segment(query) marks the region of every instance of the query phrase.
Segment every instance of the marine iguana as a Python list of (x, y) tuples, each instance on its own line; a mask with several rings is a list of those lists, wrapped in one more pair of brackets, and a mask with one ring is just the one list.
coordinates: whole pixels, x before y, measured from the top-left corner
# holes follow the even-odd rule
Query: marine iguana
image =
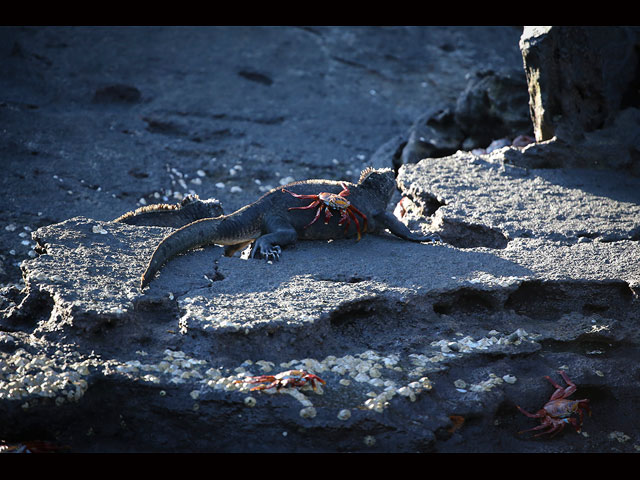
[(223, 210), (219, 201), (215, 199), (202, 200), (196, 195), (187, 195), (180, 203), (175, 205), (167, 204), (157, 204), (141, 207), (133, 211), (126, 213), (114, 220), (114, 222), (123, 223), (140, 226), (159, 226), (179, 228), (199, 219), (215, 217), (219, 216), (223, 214)]
[[(282, 247), (293, 244), (298, 240), (322, 240), (360, 237), (361, 228), (370, 233), (379, 233), (387, 229), (393, 234), (408, 241), (423, 242), (436, 240), (438, 235), (420, 235), (412, 232), (386, 209), (395, 188), (394, 170), (369, 168), (362, 171), (357, 184), (327, 180), (308, 180), (295, 182), (271, 190), (254, 202), (230, 214), (212, 217), (206, 213), (213, 207), (193, 196), (184, 202), (184, 206), (172, 207), (167, 205), (144, 207), (114, 220), (122, 223), (167, 226), (172, 226), (190, 220), (193, 214), (205, 216), (181, 227), (163, 239), (153, 253), (146, 270), (141, 277), (141, 291), (146, 287), (165, 262), (177, 255), (192, 249), (211, 244), (225, 245), (225, 256), (231, 256), (253, 242), (250, 257), (279, 260)], [(344, 204), (357, 206), (356, 212), (361, 216), (360, 221), (352, 215), (339, 217), (330, 213), (336, 209), (326, 207), (317, 196), (323, 192), (349, 198)], [(300, 195), (319, 200), (309, 204), (309, 200), (301, 199)], [(325, 213), (321, 221), (317, 221), (323, 209)], [(351, 219), (355, 225), (350, 227)]]

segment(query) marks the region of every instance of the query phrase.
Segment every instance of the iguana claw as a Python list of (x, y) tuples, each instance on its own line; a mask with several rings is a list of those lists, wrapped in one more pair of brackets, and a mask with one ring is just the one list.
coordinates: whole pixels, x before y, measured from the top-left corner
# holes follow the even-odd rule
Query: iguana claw
[(280, 256), (281, 252), (281, 248), (280, 247), (276, 245), (277, 246), (273, 246), (271, 250), (265, 253), (263, 253), (263, 256), (267, 261), (272, 260), (279, 261)]
[(258, 244), (251, 252), (250, 257), (253, 258), (259, 257), (263, 258), (268, 261), (273, 260), (278, 262), (282, 251), (280, 246), (276, 245), (266, 248)]

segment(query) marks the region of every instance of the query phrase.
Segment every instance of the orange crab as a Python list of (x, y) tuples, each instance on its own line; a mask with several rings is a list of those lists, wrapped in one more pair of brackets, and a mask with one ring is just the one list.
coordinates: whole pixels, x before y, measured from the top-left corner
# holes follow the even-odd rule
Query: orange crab
[[(282, 191), (288, 193), (297, 198), (314, 200), (311, 204), (301, 207), (292, 207), (287, 210), (301, 209), (299, 210), (318, 208), (316, 214), (313, 220), (303, 228), (308, 227), (317, 221), (324, 208), (325, 214), (325, 224), (327, 224), (332, 216), (331, 210), (340, 212), (341, 217), (338, 223), (339, 226), (345, 225), (345, 231), (349, 226), (352, 219), (355, 223), (357, 231), (357, 239), (359, 242), (362, 233), (366, 232), (367, 226), (367, 217), (361, 212), (345, 198), (350, 192), (346, 184), (342, 183), (343, 190), (338, 194), (323, 192), (316, 195), (303, 195), (297, 194), (283, 188)], [(362, 232), (356, 214), (363, 218), (363, 227)]]
[(288, 370), (275, 375), (265, 375), (249, 377), (239, 381), (245, 383), (259, 383), (263, 384), (251, 388), (251, 391), (260, 390), (264, 390), (272, 388), (279, 390), (282, 388), (301, 387), (310, 384), (314, 391), (317, 389), (316, 382), (323, 384), (327, 383), (319, 377), (315, 375), (302, 370)]
[[(519, 432), (520, 433), (536, 430), (548, 429), (534, 436), (536, 437), (550, 433), (552, 437), (564, 429), (565, 425), (570, 424), (575, 428), (576, 432), (580, 432), (582, 427), (584, 412), (591, 413), (588, 399), (576, 400), (569, 400), (568, 397), (576, 391), (577, 387), (561, 369), (559, 373), (568, 385), (566, 388), (561, 387), (548, 376), (544, 376), (556, 389), (546, 404), (537, 413), (533, 414), (526, 411), (519, 406), (516, 406), (521, 412), (529, 417), (541, 419), (541, 424), (535, 427)], [(578, 414), (578, 418), (572, 417), (574, 413)]]

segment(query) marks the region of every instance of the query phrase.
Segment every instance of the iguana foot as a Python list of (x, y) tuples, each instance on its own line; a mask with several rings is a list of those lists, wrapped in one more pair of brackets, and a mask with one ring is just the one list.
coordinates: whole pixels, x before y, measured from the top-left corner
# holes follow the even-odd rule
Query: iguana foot
[(436, 233), (432, 233), (425, 235), (421, 236), (421, 240), (419, 241), (426, 242), (442, 242), (441, 236)]
[(277, 245), (270, 246), (262, 245), (255, 245), (251, 251), (250, 258), (262, 258), (268, 261), (272, 260), (278, 262), (282, 251), (281, 247)]

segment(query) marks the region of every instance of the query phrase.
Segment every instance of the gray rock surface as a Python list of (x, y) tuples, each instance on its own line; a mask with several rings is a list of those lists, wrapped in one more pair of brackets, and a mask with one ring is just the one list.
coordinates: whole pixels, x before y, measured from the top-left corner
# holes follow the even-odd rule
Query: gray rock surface
[[(614, 172), (515, 166), (510, 160), (524, 150), (510, 146), (482, 156), (462, 152), (401, 167), (396, 164), (411, 125), (434, 105), (452, 105), (464, 89), (468, 71), (519, 65), (518, 28), (234, 28), (72, 28), (0, 29), (2, 56), (9, 68), (1, 74), (2, 148), (8, 161), (3, 184), (3, 287), (0, 293), (0, 439), (14, 444), (37, 438), (81, 452), (132, 451), (303, 452), (633, 452), (640, 448), (638, 365), (640, 180)], [(138, 291), (139, 277), (153, 248), (172, 229), (112, 223), (112, 219), (144, 203), (177, 202), (189, 193), (218, 198), (229, 213), (287, 178), (356, 179), (362, 165), (391, 166), (399, 167), (397, 213), (412, 229), (440, 233), (442, 243), (414, 244), (389, 235), (365, 235), (361, 241), (301, 242), (285, 250), (278, 263), (222, 256), (222, 247), (211, 246), (180, 256), (167, 264), (143, 295)], [(516, 409), (539, 410), (554, 390), (543, 376), (559, 380), (560, 368), (579, 386), (574, 398), (590, 398), (593, 413), (579, 435), (569, 428), (551, 439), (517, 433), (538, 424)], [(274, 374), (287, 369), (306, 369), (327, 381), (319, 390), (251, 391), (246, 375)]]
[(638, 54), (640, 43), (640, 29), (636, 27), (607, 26), (603, 27), (563, 26), (559, 27), (525, 27), (520, 42), (527, 78), (534, 135), (539, 144), (509, 158), (512, 163), (533, 168), (570, 167), (609, 168), (626, 171), (633, 175), (640, 176), (640, 59)]

